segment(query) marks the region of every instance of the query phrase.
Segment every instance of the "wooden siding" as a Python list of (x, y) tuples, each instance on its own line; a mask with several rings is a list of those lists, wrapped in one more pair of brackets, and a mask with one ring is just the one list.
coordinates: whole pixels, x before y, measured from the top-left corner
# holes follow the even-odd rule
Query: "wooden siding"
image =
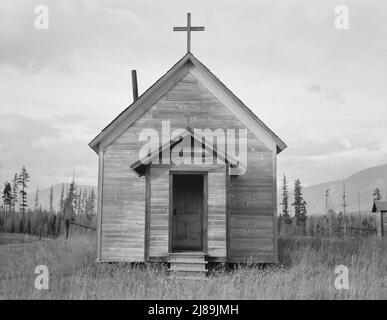
[(133, 148), (132, 141), (125, 136), (115, 143), (107, 147), (104, 156), (103, 186), (101, 248), (101, 261), (144, 261), (145, 195), (145, 177), (139, 178), (129, 167), (129, 163), (136, 156), (131, 156), (138, 153)]
[(217, 170), (221, 172), (209, 172), (208, 175), (208, 257), (226, 257), (226, 174), (225, 166), (223, 166), (222, 170)]
[(159, 167), (151, 166), (150, 172), (151, 188), (150, 222), (150, 257), (159, 257), (168, 256), (169, 246), (169, 170), (165, 167)]
[[(104, 159), (102, 213), (101, 260), (109, 260), (144, 261), (145, 209), (145, 178), (137, 176), (130, 168), (130, 164), (138, 160), (140, 147), (145, 143), (138, 140), (139, 134), (143, 128), (151, 128), (161, 131), (161, 120), (170, 120), (171, 130), (187, 127), (209, 129), (245, 129), (244, 125), (209, 91), (190, 72), (169, 91), (122, 134), (106, 147)], [(248, 132), (247, 150), (248, 154), (247, 172), (243, 175), (230, 178), (229, 191), (229, 237), (230, 241), (229, 256), (230, 261), (244, 261), (250, 259), (259, 262), (276, 262), (274, 223), (274, 215), (276, 211), (275, 190), (275, 156), (268, 146), (250, 132)], [(210, 254), (225, 256), (226, 252), (224, 245), (226, 237), (226, 226), (221, 233), (220, 228), (214, 224), (217, 218), (223, 226), (227, 218), (215, 214), (209, 224), (209, 241), (215, 249)], [(165, 222), (158, 221), (159, 225), (151, 218), (150, 239), (151, 245), (150, 256), (165, 254)], [(168, 207), (164, 208), (164, 200), (168, 201), (168, 196), (162, 200), (156, 191), (154, 201), (151, 200), (151, 207), (158, 210), (158, 217), (168, 212)], [(156, 189), (153, 184), (163, 186), (160, 192), (165, 194), (168, 183), (166, 172), (163, 177), (151, 177), (151, 198)], [(225, 187), (219, 193), (224, 194), (224, 201), (209, 194), (209, 201), (215, 213), (221, 206), (225, 205)], [(209, 183), (219, 184), (220, 175), (209, 179)]]
[(376, 225), (376, 232), (378, 236), (383, 237), (381, 236), (386, 236), (387, 228), (387, 211), (377, 211), (375, 215)]
[(208, 197), (207, 222), (208, 228), (207, 233), (208, 243), (207, 248), (209, 256), (214, 257), (226, 257), (226, 224), (225, 191), (225, 167), (222, 165), (204, 165), (186, 166), (152, 165), (150, 170), (151, 190), (150, 221), (150, 257), (152, 258), (168, 256), (169, 244), (169, 173), (176, 171), (190, 171), (195, 170), (208, 172)]
[(274, 215), (276, 214), (275, 189), (275, 185), (273, 177), (274, 169), (273, 155), (271, 151), (261, 152), (255, 152), (253, 137), (249, 137), (248, 166), (246, 174), (239, 176), (232, 176), (230, 180), (230, 254), (229, 261), (242, 261), (246, 260), (264, 262), (277, 262), (275, 243)]

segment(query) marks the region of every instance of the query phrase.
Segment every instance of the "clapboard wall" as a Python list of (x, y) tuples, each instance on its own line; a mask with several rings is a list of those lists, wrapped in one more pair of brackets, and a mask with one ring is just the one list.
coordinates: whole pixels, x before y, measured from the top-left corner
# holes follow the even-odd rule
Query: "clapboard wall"
[(168, 257), (169, 247), (169, 230), (170, 182), (170, 172), (179, 171), (191, 171), (195, 170), (207, 172), (207, 197), (208, 201), (207, 208), (207, 243), (208, 256), (219, 258), (226, 258), (226, 175), (226, 170), (224, 165), (215, 165), (197, 165), (193, 166), (167, 165), (151, 165), (149, 174), (151, 194), (150, 199), (150, 212), (149, 253), (150, 259)]
[(384, 212), (383, 215), (383, 235), (386, 236), (387, 234), (387, 212)]
[[(140, 131), (145, 128), (153, 128), (161, 132), (161, 120), (169, 120), (171, 129), (191, 127), (191, 128), (226, 129), (233, 128), (237, 130), (245, 127), (210, 91), (189, 72), (182, 79), (123, 133), (105, 148), (103, 157), (102, 192), (101, 242), (99, 247), (101, 260), (112, 261), (144, 261), (145, 209), (145, 178), (137, 176), (130, 168), (130, 164), (138, 160), (140, 148), (144, 145), (138, 139)], [(243, 261), (251, 259), (260, 262), (276, 262), (275, 218), (276, 214), (275, 154), (257, 137), (248, 131), (248, 165), (246, 174), (231, 178), (229, 187), (228, 256), (229, 261)], [(226, 231), (225, 221), (218, 212), (208, 224), (209, 245), (214, 248), (210, 255), (225, 256), (227, 252), (224, 246)], [(150, 227), (154, 235), (150, 240), (150, 254), (158, 256), (165, 248), (165, 227), (165, 223), (155, 219)], [(226, 205), (226, 200), (215, 195), (208, 198), (209, 207), (222, 205)], [(153, 210), (159, 210), (160, 217), (165, 211), (162, 201), (156, 196), (153, 202)], [(209, 177), (209, 183), (220, 186), (220, 182), (225, 176), (220, 174)], [(166, 192), (166, 176), (160, 177), (153, 182), (162, 185), (162, 192)], [(220, 235), (220, 229), (225, 230)], [(215, 235), (212, 239), (209, 235)]]

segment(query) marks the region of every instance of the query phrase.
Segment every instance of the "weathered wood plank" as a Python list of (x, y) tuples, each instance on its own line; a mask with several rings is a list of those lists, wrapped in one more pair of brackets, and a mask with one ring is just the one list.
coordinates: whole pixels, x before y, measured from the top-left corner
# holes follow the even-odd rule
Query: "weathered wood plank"
[(150, 191), (151, 195), (150, 202), (150, 255), (152, 257), (167, 255), (168, 254), (169, 238), (169, 227), (168, 229), (169, 221), (169, 170), (165, 167), (160, 167), (150, 166), (150, 174), (151, 186)]
[[(130, 164), (137, 160), (143, 143), (138, 140), (139, 134), (143, 128), (153, 128), (161, 131), (161, 120), (170, 120), (171, 130), (184, 127), (215, 129), (241, 129), (246, 128), (196, 77), (189, 73), (170, 90), (123, 133), (107, 146), (104, 161), (102, 209), (101, 226), (102, 235), (101, 260), (118, 259), (125, 261), (144, 261), (146, 246), (145, 236), (147, 232), (145, 220), (146, 203), (145, 199), (146, 187), (146, 179), (138, 177), (130, 168)], [(272, 160), (276, 157), (261, 140), (248, 131), (247, 141), (248, 161), (247, 171), (244, 175), (230, 178), (228, 188), (226, 186), (225, 165), (206, 166), (202, 165), (180, 166), (171, 166), (170, 170), (208, 170), (208, 253), (212, 256), (226, 257), (227, 245), (223, 244), (229, 241), (229, 261), (243, 260), (253, 256), (272, 261), (275, 254), (273, 249), (275, 202), (275, 164)], [(149, 238), (149, 255), (160, 256), (168, 254), (169, 216), (169, 181), (168, 166), (159, 165), (162, 175), (159, 179), (155, 176), (150, 185), (157, 184), (159, 189), (151, 187)], [(110, 248), (110, 243), (103, 240), (111, 237), (115, 229), (117, 236), (114, 240), (129, 248), (115, 254), (114, 248)], [(238, 251), (241, 245), (245, 245), (242, 251)], [(157, 166), (152, 166), (151, 170), (156, 170)], [(131, 233), (126, 237), (122, 236), (126, 233)], [(260, 247), (267, 248), (263, 252)]]

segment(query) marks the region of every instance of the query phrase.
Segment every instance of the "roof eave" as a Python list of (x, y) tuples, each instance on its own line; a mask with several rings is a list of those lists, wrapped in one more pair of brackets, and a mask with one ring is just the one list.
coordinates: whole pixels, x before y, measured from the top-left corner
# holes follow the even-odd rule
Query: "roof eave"
[(242, 100), (235, 95), (221, 80), (217, 77), (202, 63), (194, 56), (190, 53), (189, 53), (192, 63), (196, 66), (198, 66), (206, 71), (223, 89), (226, 92), (242, 107), (254, 118), (256, 122), (260, 125), (269, 133), (276, 143), (277, 149), (277, 154), (281, 152), (288, 147), (287, 146), (262, 120), (261, 121), (258, 117), (251, 109), (244, 104)]
[(151, 86), (132, 103), (126, 108), (105, 127), (88, 145), (98, 154), (99, 145), (109, 133), (113, 123), (120, 122), (128, 109), (132, 109), (137, 105), (143, 102), (144, 98), (152, 94), (154, 89), (155, 89), (157, 84), (168, 74), (170, 74), (172, 70), (177, 69), (181, 66), (185, 64), (189, 60), (191, 60), (192, 54), (189, 52), (185, 55), (162, 76)]
[(129, 109), (134, 109), (137, 105), (141, 104), (146, 97), (153, 94), (153, 90), (160, 81), (168, 74), (177, 69), (188, 61), (191, 61), (194, 65), (198, 66), (206, 71), (216, 82), (220, 84), (222, 88), (232, 96), (234, 100), (244, 108), (248, 113), (252, 115), (258, 124), (262, 126), (271, 136), (274, 140), (276, 145), (276, 153), (278, 154), (288, 147), (269, 127), (268, 127), (250, 110), (239, 98), (235, 96), (233, 92), (224, 85), (212, 72), (195, 57), (189, 52), (185, 55), (171, 68), (150, 87), (135, 101), (126, 108), (101, 131), (89, 144), (89, 145), (98, 155), (99, 151), (99, 146), (102, 141), (108, 136), (114, 126), (111, 126), (115, 123), (121, 123), (124, 119), (126, 114)]

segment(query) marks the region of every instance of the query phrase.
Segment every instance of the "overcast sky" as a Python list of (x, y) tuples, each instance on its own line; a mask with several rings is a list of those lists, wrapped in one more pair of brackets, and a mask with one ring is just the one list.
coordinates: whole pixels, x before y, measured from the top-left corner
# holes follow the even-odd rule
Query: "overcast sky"
[[(131, 102), (130, 69), (137, 69), (141, 94), (186, 53), (186, 38), (183, 32), (172, 32), (173, 26), (185, 26), (187, 12), (192, 12), (192, 24), (206, 27), (206, 32), (194, 32), (192, 36), (192, 52), (276, 133), (287, 143), (288, 148), (278, 156), (278, 175), (286, 173), (290, 181), (298, 177), (306, 185), (342, 178), (362, 169), (387, 162), (387, 20), (387, 2), (381, 0), (353, 1), (312, 1), (308, 0), (276, 1), (149, 1), (82, 1), (78, 0), (32, 1), (1, 0), (0, 5), (0, 150), (1, 182), (12, 177), (25, 164), (32, 178), (31, 189), (70, 180), (74, 172), (78, 183), (95, 185), (97, 178), (97, 155), (88, 147), (88, 143)], [(335, 15), (334, 8), (338, 5), (347, 5), (349, 12), (349, 30), (337, 30), (334, 26)], [(49, 30), (37, 30), (34, 26), (36, 5), (47, 5), (49, 12)]]

